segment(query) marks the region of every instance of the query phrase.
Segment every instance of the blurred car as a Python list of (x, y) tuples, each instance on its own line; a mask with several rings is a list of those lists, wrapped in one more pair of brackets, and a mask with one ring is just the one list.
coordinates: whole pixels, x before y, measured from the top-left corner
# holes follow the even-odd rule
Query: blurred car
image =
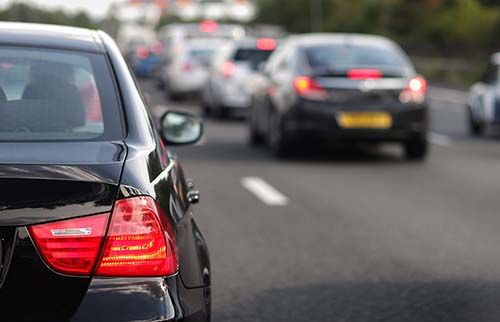
[[(165, 26), (160, 29), (158, 34), (162, 47), (162, 52), (160, 60), (160, 71), (159, 84), (166, 89), (166, 94), (174, 99), (183, 94), (192, 92), (196, 92), (201, 89), (200, 84), (204, 85), (205, 79), (203, 68), (204, 69), (210, 64), (206, 60), (212, 53), (213, 46), (222, 47), (226, 42), (239, 39), (245, 35), (245, 29), (241, 26), (233, 24), (222, 24), (215, 21), (207, 20), (199, 23), (178, 23)], [(189, 51), (191, 46), (196, 47), (201, 51), (203, 46), (207, 49), (205, 57), (201, 57), (202, 63), (197, 62), (197, 57), (193, 58)], [(195, 61), (196, 67), (194, 73), (199, 75), (192, 75), (191, 64), (183, 64), (187, 61)], [(179, 79), (179, 83), (170, 81), (176, 79), (176, 74), (185, 75), (184, 79)], [(198, 56), (195, 52), (193, 56)]]
[(160, 56), (162, 52), (162, 46), (155, 32), (149, 28), (135, 25), (124, 25), (120, 30), (117, 37), (117, 42), (126, 60), (129, 64), (136, 75), (140, 77), (150, 77), (155, 75), (158, 71), (160, 67)]
[(188, 94), (198, 94), (204, 87), (208, 77), (209, 70), (213, 56), (219, 46), (222, 46), (226, 40), (214, 39), (210, 40), (194, 39), (185, 42), (182, 46), (177, 47), (176, 55), (172, 57), (170, 62), (164, 66), (160, 73), (161, 83), (167, 95), (170, 99), (177, 99)]
[(158, 75), (160, 67), (160, 58), (162, 47), (159, 42), (156, 42), (151, 45), (145, 44), (137, 46), (135, 50), (135, 54), (130, 62), (131, 67), (134, 72), (136, 76), (145, 78), (154, 77)]
[(475, 135), (479, 135), (489, 128), (494, 127), (498, 127), (500, 124), (500, 53), (497, 53), (491, 56), (486, 72), (481, 81), (471, 87), (469, 95), (468, 106), (470, 130), (471, 134)]
[(161, 120), (161, 132), (157, 131), (126, 63), (112, 39), (103, 32), (74, 28), (32, 24), (0, 23), (0, 194), (0, 315), (2, 321), (210, 321), (210, 270), (207, 246), (192, 217), (192, 205), (197, 202), (199, 195), (185, 179), (182, 167), (165, 146), (196, 142), (202, 133), (202, 124), (198, 117), (184, 112), (167, 112)]
[(202, 94), (202, 106), (205, 114), (218, 117), (222, 117), (229, 112), (236, 112), (245, 113), (250, 106), (251, 98), (248, 82), (252, 79), (251, 75), (257, 71), (260, 65), (267, 61), (277, 46), (277, 41), (272, 38), (262, 38), (254, 39), (252, 38), (229, 44), (218, 52), (214, 60), (210, 75)]
[(312, 34), (291, 37), (272, 55), (264, 69), (266, 80), (260, 89), (255, 91), (249, 116), (250, 139), (252, 143), (261, 143), (266, 141), (277, 156), (283, 157), (300, 148), (300, 141), (310, 144), (316, 142), (401, 142), (409, 159), (422, 159), (427, 155), (428, 107), (426, 101), (427, 85), (425, 79), (417, 75), (414, 68), (406, 55), (398, 45), (383, 37), (352, 34)]

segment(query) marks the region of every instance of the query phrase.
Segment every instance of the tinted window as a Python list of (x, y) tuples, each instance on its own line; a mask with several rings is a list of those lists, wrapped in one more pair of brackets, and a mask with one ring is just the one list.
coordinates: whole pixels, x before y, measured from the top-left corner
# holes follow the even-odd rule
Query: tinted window
[(266, 51), (255, 49), (239, 49), (235, 52), (233, 60), (236, 62), (246, 62), (251, 64), (252, 68), (257, 68), (260, 63), (265, 62), (269, 58), (272, 53), (272, 51)]
[(122, 137), (120, 113), (116, 94), (107, 63), (103, 55), (59, 50), (0, 47), (0, 140), (114, 140)]
[(333, 68), (372, 67), (398, 67), (402, 68), (406, 66), (406, 60), (398, 50), (388, 47), (367, 46), (359, 45), (319, 45), (305, 48), (305, 54), (309, 64), (314, 69)]
[(201, 64), (205, 66), (209, 66), (212, 59), (215, 52), (215, 50), (214, 49), (202, 48), (198, 48), (194, 49), (191, 49), (189, 53), (190, 57)]

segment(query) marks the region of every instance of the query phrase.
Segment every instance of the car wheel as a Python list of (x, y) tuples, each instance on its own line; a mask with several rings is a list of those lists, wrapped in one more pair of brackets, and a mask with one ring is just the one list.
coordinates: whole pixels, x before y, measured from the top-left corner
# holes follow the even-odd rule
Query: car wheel
[(272, 113), (270, 125), (268, 132), (268, 144), (272, 151), (274, 155), (278, 158), (282, 159), (286, 158), (290, 156), (291, 148), (290, 140), (286, 136), (283, 130), (280, 117), (277, 113)]
[(201, 106), (201, 110), (202, 112), (205, 117), (209, 117), (211, 114), (211, 110), (209, 106), (208, 107), (208, 103), (204, 102), (202, 102)]
[(428, 151), (428, 144), (427, 139), (423, 138), (420, 138), (416, 139), (412, 139), (404, 143), (404, 147), (405, 155), (408, 160), (423, 160), (426, 158)]
[(470, 134), (476, 136), (482, 135), (484, 131), (482, 130), (484, 129), (483, 125), (475, 120), (474, 119), (474, 118), (471, 107), (468, 107), (469, 126)]
[(257, 126), (255, 121), (255, 117), (252, 111), (249, 111), (248, 119), (249, 137), (249, 143), (254, 146), (261, 145), (265, 143), (265, 137), (258, 131)]
[(211, 112), (212, 116), (216, 119), (222, 120), (223, 119), (226, 117), (226, 112), (225, 108), (221, 106), (218, 106), (211, 110)]
[(261, 134), (257, 132), (257, 130), (252, 127), (254, 126), (249, 126), (249, 143), (254, 146), (259, 146), (265, 143), (265, 139), (264, 138)]

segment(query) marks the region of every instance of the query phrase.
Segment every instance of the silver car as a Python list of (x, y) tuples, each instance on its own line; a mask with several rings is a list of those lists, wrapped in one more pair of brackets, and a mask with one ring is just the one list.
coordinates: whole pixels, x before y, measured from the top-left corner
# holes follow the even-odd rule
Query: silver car
[(220, 49), (216, 55), (205, 87), (202, 92), (202, 108), (206, 115), (211, 115), (220, 119), (230, 112), (244, 114), (251, 105), (251, 95), (249, 91), (248, 80), (255, 73), (259, 66), (267, 60), (277, 46), (277, 40), (270, 38), (260, 38), (258, 39), (247, 39), (237, 42), (232, 43)]
[(471, 134), (476, 135), (483, 134), (485, 130), (492, 128), (498, 128), (500, 124), (500, 52), (491, 56), (486, 72), (481, 81), (471, 87), (468, 102), (470, 126)]
[(222, 45), (227, 41), (223, 40), (209, 40), (198, 39), (187, 41), (177, 47), (175, 54), (168, 63), (163, 65), (161, 72), (161, 81), (164, 86), (166, 94), (172, 99), (177, 99), (187, 94), (198, 93), (203, 89), (208, 78), (209, 69), (212, 59), (217, 47)]

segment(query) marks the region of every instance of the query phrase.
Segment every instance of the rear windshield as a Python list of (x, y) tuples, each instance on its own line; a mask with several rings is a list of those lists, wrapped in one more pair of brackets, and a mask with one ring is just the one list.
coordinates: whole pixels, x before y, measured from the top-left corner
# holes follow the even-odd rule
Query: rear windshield
[(383, 68), (385, 67), (402, 69), (407, 67), (407, 62), (403, 55), (397, 49), (388, 47), (357, 45), (320, 45), (309, 47), (304, 49), (307, 60), (311, 68), (316, 69), (331, 69), (354, 68)]
[(60, 50), (6, 47), (0, 47), (0, 141), (69, 140), (98, 141), (121, 139), (122, 135), (120, 112), (116, 93), (106, 60), (104, 55)]
[(265, 62), (269, 58), (273, 51), (266, 51), (255, 49), (247, 48), (249, 49), (239, 49), (235, 52), (234, 56), (233, 61), (238, 62), (245, 62), (250, 64), (252, 68), (257, 68), (260, 63)]
[(197, 62), (205, 66), (211, 65), (210, 64), (210, 63), (215, 53), (215, 49), (209, 48), (191, 48), (189, 52), (190, 57)]

